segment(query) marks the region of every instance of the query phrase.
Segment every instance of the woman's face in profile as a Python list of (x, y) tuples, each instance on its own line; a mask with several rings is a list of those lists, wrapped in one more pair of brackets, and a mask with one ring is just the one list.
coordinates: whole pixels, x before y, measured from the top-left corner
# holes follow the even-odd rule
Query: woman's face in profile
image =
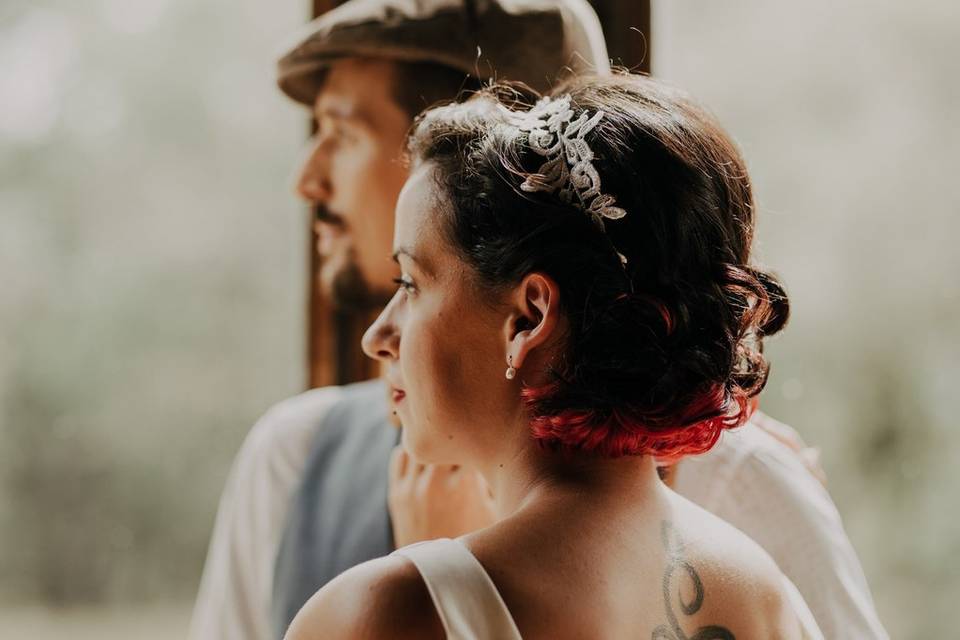
[(422, 463), (466, 463), (483, 453), (486, 447), (494, 442), (498, 429), (517, 408), (519, 400), (505, 379), (507, 314), (498, 312), (501, 294), (480, 287), (470, 267), (462, 261), (441, 230), (444, 201), (434, 177), (434, 164), (426, 162), (411, 174), (397, 201), (393, 252), (401, 272), (396, 293), (363, 338), (364, 353), (384, 363), (384, 376), (390, 388), (392, 407), (402, 422), (404, 446)]

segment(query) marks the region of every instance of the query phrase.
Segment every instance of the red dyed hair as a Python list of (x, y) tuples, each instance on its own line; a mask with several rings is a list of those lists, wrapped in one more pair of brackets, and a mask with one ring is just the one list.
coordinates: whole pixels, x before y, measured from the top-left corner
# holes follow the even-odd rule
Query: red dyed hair
[[(704, 453), (715, 445), (723, 430), (739, 427), (750, 418), (757, 405), (755, 398), (750, 398), (745, 390), (729, 393), (719, 384), (698, 395), (671, 424), (663, 420), (641, 420), (630, 411), (615, 409), (605, 414), (595, 410), (582, 410), (568, 409), (556, 415), (536, 415), (535, 411), (540, 403), (556, 393), (556, 384), (523, 388), (522, 396), (527, 406), (534, 414), (530, 424), (533, 437), (541, 446), (554, 450), (572, 450), (595, 453), (608, 457), (618, 457), (626, 455), (652, 455), (665, 462), (674, 461), (686, 456)], [(712, 417), (697, 418), (706, 414)]]

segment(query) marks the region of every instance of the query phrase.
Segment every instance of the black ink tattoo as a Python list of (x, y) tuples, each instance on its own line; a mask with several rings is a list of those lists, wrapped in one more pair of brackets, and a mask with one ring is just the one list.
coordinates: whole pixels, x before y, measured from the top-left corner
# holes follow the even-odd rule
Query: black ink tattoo
[(662, 585), (665, 609), (668, 623), (657, 626), (653, 631), (652, 640), (735, 640), (734, 634), (724, 627), (713, 625), (701, 627), (690, 636), (686, 635), (681, 628), (673, 606), (673, 600), (671, 596), (674, 576), (679, 570), (693, 588), (694, 596), (689, 602), (685, 601), (678, 585), (676, 590), (679, 607), (684, 616), (691, 616), (698, 612), (702, 606), (705, 594), (702, 581), (695, 568), (683, 558), (683, 545), (670, 522), (664, 521), (661, 526), (662, 539), (667, 553), (667, 562)]

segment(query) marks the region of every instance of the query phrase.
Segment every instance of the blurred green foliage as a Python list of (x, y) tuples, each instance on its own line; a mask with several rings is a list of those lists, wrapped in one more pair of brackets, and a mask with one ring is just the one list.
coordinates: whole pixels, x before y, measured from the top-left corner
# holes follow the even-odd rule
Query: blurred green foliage
[[(307, 14), (306, 3), (157, 0), (42, 1), (8, 0), (0, 10), (0, 491), (0, 603), (114, 604), (193, 597), (218, 499), (232, 456), (252, 422), (270, 403), (298, 391), (303, 383), (304, 213), (290, 195), (291, 176), (306, 130), (305, 115), (272, 88), (276, 48)], [(952, 247), (960, 230), (960, 183), (954, 175), (960, 143), (960, 95), (954, 67), (960, 48), (960, 8), (931, 0), (781, 5), (753, 1), (730, 4), (654, 2), (654, 70), (702, 98), (741, 143), (755, 179), (761, 221), (757, 253), (786, 280), (795, 310), (787, 332), (768, 346), (774, 369), (762, 406), (822, 448), (831, 488), (872, 585), (882, 618), (896, 638), (949, 637), (954, 627), (948, 614), (960, 594), (960, 525), (952, 492), (960, 474), (960, 452), (952, 439), (954, 387), (960, 379), (960, 253)]]
[(954, 247), (960, 227), (960, 184), (954, 175), (960, 144), (959, 90), (954, 65), (960, 51), (960, 7), (928, 0), (910, 3), (856, 1), (837, 4), (820, 0), (800, 6), (753, 1), (721, 4), (654, 2), (654, 68), (659, 75), (696, 93), (741, 143), (754, 180), (759, 210), (758, 256), (784, 277), (794, 310), (786, 332), (768, 344), (773, 372), (761, 402), (766, 411), (798, 428), (807, 440), (821, 447), (831, 490), (869, 578), (882, 620), (893, 638), (951, 637), (955, 630), (948, 614), (960, 594), (960, 520), (954, 506), (960, 456), (953, 429), (955, 387), (960, 379), (960, 253)]
[(273, 402), (302, 389), (306, 214), (291, 195), (291, 175), (306, 132), (306, 115), (274, 90), (273, 68), (276, 45), (303, 21), (304, 5), (225, 1), (109, 0), (98, 2), (13, 2), (0, 9), (0, 274), (0, 593), (7, 602), (39, 600), (63, 604), (193, 597), (217, 501), (231, 458), (256, 417)]

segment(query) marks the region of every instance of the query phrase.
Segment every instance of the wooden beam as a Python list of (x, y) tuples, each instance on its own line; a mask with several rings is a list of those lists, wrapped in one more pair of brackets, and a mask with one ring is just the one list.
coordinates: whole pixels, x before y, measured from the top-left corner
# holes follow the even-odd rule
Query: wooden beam
[(331, 9), (343, 3), (344, 0), (312, 0), (312, 17), (316, 18)]
[(601, 22), (610, 56), (615, 64), (643, 73), (650, 73), (652, 44), (651, 31), (651, 0), (590, 0)]
[[(308, 241), (307, 256), (308, 279), (306, 284), (307, 312), (306, 322), (307, 362), (307, 383), (309, 388), (347, 383), (359, 379), (360, 372), (351, 363), (350, 355), (345, 346), (350, 340), (359, 349), (359, 338), (353, 340), (356, 331), (351, 328), (357, 324), (348, 314), (337, 312), (322, 291), (319, 280), (321, 261), (316, 248), (318, 238), (314, 230), (315, 211), (308, 221), (307, 237)], [(312, 0), (312, 16), (316, 17), (341, 4), (343, 0)], [(311, 135), (316, 132), (316, 121), (311, 118), (310, 127)]]

